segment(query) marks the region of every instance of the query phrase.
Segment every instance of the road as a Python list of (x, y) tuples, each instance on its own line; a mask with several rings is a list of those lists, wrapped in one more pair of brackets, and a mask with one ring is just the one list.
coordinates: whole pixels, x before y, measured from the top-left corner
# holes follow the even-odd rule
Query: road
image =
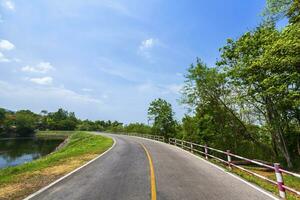
[[(115, 139), (116, 145), (111, 150), (101, 157), (85, 167), (41, 193), (32, 198), (40, 200), (145, 200), (150, 199), (165, 200), (264, 200), (275, 199), (272, 196), (260, 191), (220, 169), (193, 155), (176, 147), (163, 143), (135, 137), (116, 135), (107, 135)], [(151, 165), (154, 171), (151, 177)], [(148, 152), (150, 158), (146, 157)], [(150, 166), (151, 161), (153, 162)]]

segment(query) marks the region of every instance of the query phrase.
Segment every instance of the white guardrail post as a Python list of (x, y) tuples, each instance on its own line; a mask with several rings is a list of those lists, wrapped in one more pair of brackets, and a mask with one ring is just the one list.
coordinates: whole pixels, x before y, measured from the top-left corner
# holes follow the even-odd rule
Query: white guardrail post
[[(288, 171), (280, 168), (280, 163), (274, 163), (274, 167), (264, 163), (253, 160), (234, 154), (229, 151), (231, 150), (224, 151), (207, 146), (207, 144), (203, 145), (200, 145), (196, 143), (188, 142), (178, 139), (174, 138), (170, 138), (166, 139), (162, 136), (150, 135), (140, 134), (132, 133), (134, 134), (124, 133), (119, 133), (121, 134), (135, 136), (143, 137), (160, 141), (167, 142), (170, 144), (174, 145), (183, 149), (186, 147), (186, 149), (190, 149), (191, 153), (197, 152), (204, 153), (206, 159), (208, 160), (208, 157), (211, 157), (220, 161), (228, 165), (228, 167), (230, 170), (234, 167), (249, 173), (255, 176), (267, 181), (272, 184), (278, 186), (279, 195), (281, 199), (286, 199), (286, 191), (293, 193), (300, 196), (300, 192), (290, 187), (284, 185), (283, 173), (296, 177), (300, 178), (300, 174)], [(274, 169), (276, 177), (276, 181), (272, 180), (267, 177), (261, 175), (242, 167), (232, 162), (232, 157), (247, 161), (248, 162), (271, 169)], [(219, 158), (216, 156), (209, 154), (209, 151), (221, 153), (226, 156), (227, 156), (227, 160), (223, 158)], [(197, 150), (197, 146), (204, 148), (204, 152), (198, 149)], [(185, 142), (186, 146), (183, 146)], [(190, 147), (187, 145), (190, 144)]]
[(230, 150), (225, 151), (227, 152), (227, 159), (228, 167), (231, 171), (231, 161)]
[(284, 184), (282, 173), (280, 170), (280, 164), (278, 163), (274, 163), (274, 166), (276, 178), (279, 192), (279, 196), (283, 199), (287, 198), (286, 197), (285, 189), (284, 186), (283, 188)]
[[(207, 146), (207, 144), (203, 145), (199, 145), (195, 143), (190, 142), (186, 142), (186, 141), (174, 138), (170, 138), (166, 139), (164, 137), (153, 135), (149, 135), (133, 134), (131, 135), (136, 135), (138, 136), (156, 140), (166, 142), (175, 146), (188, 149), (190, 148), (191, 153), (194, 153), (195, 151), (199, 152), (204, 153), (205, 159), (209, 160), (208, 159), (209, 156), (222, 162), (228, 165), (229, 170), (231, 170), (233, 166), (234, 167), (247, 172), (253, 175), (269, 182), (270, 183), (278, 186), (279, 194), (280, 198), (285, 199), (286, 199), (286, 191), (292, 192), (293, 193), (300, 196), (300, 192), (295, 189), (289, 187), (284, 185), (283, 177), (282, 173), (284, 173), (300, 178), (300, 174), (298, 174), (281, 169), (279, 163), (274, 163), (274, 167), (266, 164), (237, 155), (234, 154), (229, 151), (231, 150), (224, 151), (210, 147)], [(257, 165), (265, 167), (271, 169), (275, 169), (276, 181), (269, 179), (268, 178), (258, 174), (240, 166), (239, 166), (232, 162), (232, 157), (248, 161)], [(222, 159), (215, 156), (209, 154), (209, 151), (222, 153), (223, 155), (227, 156), (227, 160), (222, 158)], [(197, 145), (204, 149), (204, 152), (201, 151), (197, 149)], [(188, 144), (190, 144), (190, 147), (188, 147)], [(186, 143), (186, 146), (183, 144)]]
[(204, 145), (205, 158), (208, 159), (208, 153), (207, 144)]

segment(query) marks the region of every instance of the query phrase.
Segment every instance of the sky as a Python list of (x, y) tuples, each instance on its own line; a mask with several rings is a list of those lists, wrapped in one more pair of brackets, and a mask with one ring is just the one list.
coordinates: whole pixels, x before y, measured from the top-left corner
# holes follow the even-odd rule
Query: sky
[(219, 48), (226, 44), (226, 38), (236, 38), (245, 32), (255, 28), (261, 21), (260, 14), (265, 5), (265, 0), (217, 0), (213, 1), (199, 0), (66, 0), (0, 0), (0, 106), (12, 110), (29, 109), (38, 113), (42, 110), (55, 111), (60, 107), (74, 112), (80, 119), (103, 120), (117, 120), (125, 123), (136, 122), (147, 122), (147, 110), (151, 101), (157, 98), (163, 98), (172, 104), (176, 119), (180, 120), (186, 112), (184, 106), (179, 104), (180, 90), (184, 83), (184, 75), (188, 67), (199, 57), (211, 67), (219, 57)]

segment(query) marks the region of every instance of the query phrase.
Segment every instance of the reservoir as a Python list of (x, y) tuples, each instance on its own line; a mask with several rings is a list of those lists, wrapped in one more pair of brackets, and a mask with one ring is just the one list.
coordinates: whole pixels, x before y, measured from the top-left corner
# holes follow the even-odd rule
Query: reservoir
[(0, 169), (6, 167), (10, 166), (14, 166), (37, 159), (50, 153), (53, 152), (58, 145), (64, 141), (60, 138), (40, 138), (36, 137), (34, 138), (16, 138), (0, 139)]

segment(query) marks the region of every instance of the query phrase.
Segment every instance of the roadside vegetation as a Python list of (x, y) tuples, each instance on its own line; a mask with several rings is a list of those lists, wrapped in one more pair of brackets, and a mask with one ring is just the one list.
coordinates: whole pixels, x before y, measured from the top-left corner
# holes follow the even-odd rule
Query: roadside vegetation
[[(270, 183), (260, 178), (254, 176), (246, 172), (236, 168), (228, 169), (228, 166), (221, 162), (217, 160), (213, 159), (208, 159), (215, 164), (220, 166), (226, 170), (241, 177), (246, 180), (268, 191), (276, 196), (278, 196), (278, 186)], [(274, 171), (268, 171), (267, 172), (265, 168), (256, 167), (252, 166), (242, 166), (245, 168), (270, 179), (276, 181), (276, 179)], [(300, 191), (300, 182), (299, 178), (293, 177), (294, 176), (284, 174), (283, 177), (285, 184), (292, 188), (297, 189), (295, 190)], [(288, 192), (286, 192), (286, 199), (289, 200), (300, 200), (300, 197), (292, 193)], [(201, 155), (197, 155), (204, 159), (206, 159)]]
[(37, 136), (56, 136), (69, 137), (68, 142), (61, 148), (57, 151), (39, 159), (17, 166), (0, 169), (0, 199), (22, 199), (32, 193), (45, 186), (94, 158), (112, 146), (113, 142), (112, 139), (86, 132), (77, 131), (75, 132), (57, 132), (39, 132)]
[[(37, 130), (94, 131), (100, 131), (151, 134), (160, 135), (168, 138), (172, 137), (210, 146), (224, 151), (229, 150), (233, 153), (252, 159), (262, 160), (270, 163), (279, 162), (283, 168), (300, 173), (300, 0), (266, 0), (266, 6), (261, 23), (255, 28), (242, 34), (237, 38), (228, 38), (224, 46), (220, 48), (220, 56), (212, 67), (199, 58), (187, 69), (180, 103), (188, 108), (189, 112), (180, 120), (175, 119), (171, 104), (160, 98), (155, 99), (150, 103), (148, 111), (148, 124), (138, 123), (124, 124), (118, 121), (88, 120), (83, 120), (76, 118), (75, 113), (60, 109), (55, 112), (42, 111), (38, 114), (25, 110), (15, 112), (0, 108), (0, 136), (27, 136), (35, 134)], [(5, 169), (0, 171), (0, 184), (4, 184), (15, 173), (33, 165), (38, 166), (39, 164), (28, 164), (19, 167)], [(273, 191), (272, 187), (268, 186), (264, 182), (242, 172), (237, 172), (243, 177), (269, 190)], [(287, 177), (287, 182), (299, 190), (299, 180)], [(74, 141), (85, 133), (77, 133), (71, 136)], [(31, 163), (39, 163), (48, 159), (44, 158)], [(264, 174), (270, 176), (265, 172), (258, 169), (252, 169)], [(81, 140), (87, 142), (94, 135)], [(283, 26), (282, 20), (287, 20), (286, 24)], [(88, 144), (92, 145), (94, 141), (90, 140)], [(61, 150), (48, 157), (58, 154)]]

